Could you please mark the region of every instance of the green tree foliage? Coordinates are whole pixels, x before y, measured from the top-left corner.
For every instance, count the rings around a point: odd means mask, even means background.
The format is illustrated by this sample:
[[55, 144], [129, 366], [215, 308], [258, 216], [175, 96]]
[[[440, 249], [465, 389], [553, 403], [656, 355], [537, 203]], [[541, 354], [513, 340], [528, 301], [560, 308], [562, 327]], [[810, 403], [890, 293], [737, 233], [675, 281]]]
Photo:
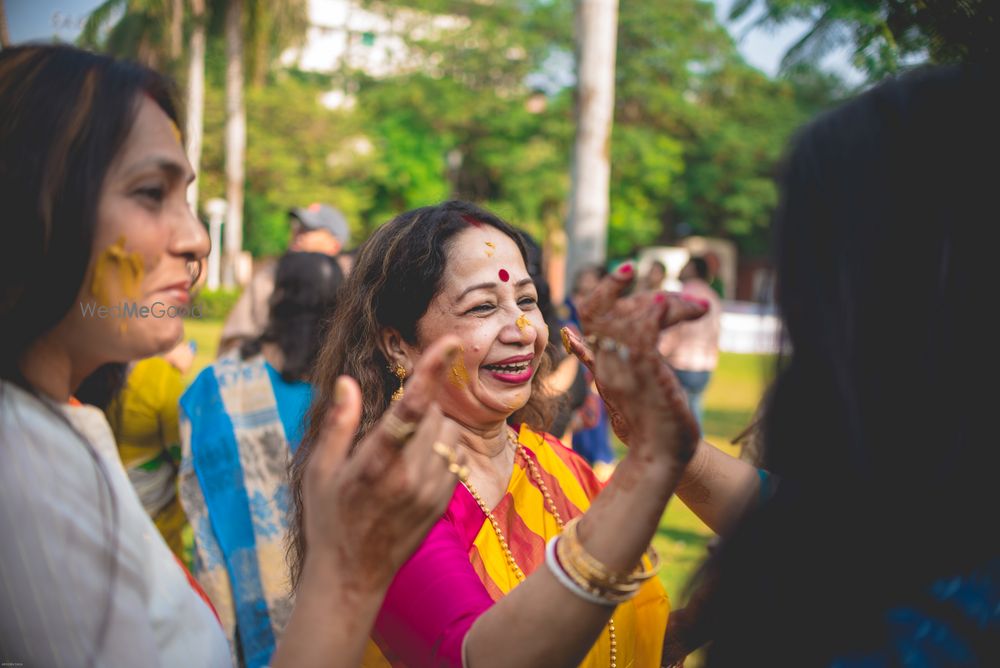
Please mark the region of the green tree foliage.
[[713, 5], [695, 0], [684, 0], [663, 4], [623, 0], [620, 7], [615, 128], [613, 138], [611, 251], [621, 254], [654, 241], [671, 242], [688, 233], [732, 238], [745, 252], [759, 253], [766, 249], [770, 218], [777, 199], [773, 177], [776, 164], [792, 131], [811, 115], [845, 93], [836, 78], [802, 66], [783, 80], [772, 80], [744, 63], [727, 31], [715, 20]]
[[[321, 94], [330, 88], [321, 80], [287, 73], [274, 78], [269, 85], [247, 91], [248, 136], [246, 162], [245, 248], [255, 255], [273, 255], [285, 250], [288, 238], [287, 214], [289, 209], [318, 201], [330, 203], [343, 211], [349, 221], [356, 222], [373, 207], [376, 174], [383, 169], [378, 153], [364, 131], [359, 114], [328, 109], [320, 103]], [[224, 94], [220, 85], [208, 87], [205, 114], [206, 143], [202, 162], [201, 189], [204, 198], [223, 197], [225, 190], [223, 141], [224, 119]], [[352, 233], [358, 239], [363, 230], [356, 225]]]
[[[325, 76], [273, 67], [282, 46], [291, 43], [295, 18], [268, 12], [297, 11], [303, 3], [287, 0], [279, 7], [253, 0], [248, 8], [248, 77], [256, 81], [255, 63], [268, 63], [263, 83], [246, 90], [248, 133], [246, 164], [245, 247], [256, 255], [272, 255], [283, 251], [288, 239], [287, 209], [322, 200], [343, 210], [358, 241], [400, 211], [455, 197], [481, 202], [540, 239], [564, 223], [568, 198], [575, 90], [572, 85], [572, 0], [448, 0], [366, 1], [364, 6], [387, 17], [408, 45], [407, 61], [397, 74], [376, 79], [345, 68]], [[610, 147], [612, 169], [609, 249], [613, 255], [626, 256], [637, 246], [673, 241], [687, 232], [732, 238], [745, 252], [759, 253], [767, 246], [769, 220], [777, 198], [772, 178], [788, 137], [806, 118], [847, 93], [837, 79], [805, 63], [791, 68], [777, 81], [745, 65], [726, 30], [715, 20], [713, 5], [702, 0], [673, 0], [666, 4], [621, 0], [616, 75], [615, 123]], [[200, 176], [201, 200], [224, 196], [224, 51], [221, 38], [222, 0], [210, 1], [204, 151]], [[321, 101], [332, 89], [356, 103], [330, 110]]]
[[896, 72], [909, 63], [952, 63], [996, 59], [1000, 22], [1000, 6], [993, 0], [922, 0], [918, 2], [905, 2], [897, 0], [736, 0], [731, 9], [732, 19], [744, 18], [759, 9], [755, 23], [764, 27], [780, 25], [793, 20], [805, 20], [811, 25], [804, 36], [788, 50], [783, 59], [783, 67], [787, 69], [803, 63], [814, 63], [834, 49], [844, 46], [852, 48], [854, 65], [867, 73], [873, 81]]

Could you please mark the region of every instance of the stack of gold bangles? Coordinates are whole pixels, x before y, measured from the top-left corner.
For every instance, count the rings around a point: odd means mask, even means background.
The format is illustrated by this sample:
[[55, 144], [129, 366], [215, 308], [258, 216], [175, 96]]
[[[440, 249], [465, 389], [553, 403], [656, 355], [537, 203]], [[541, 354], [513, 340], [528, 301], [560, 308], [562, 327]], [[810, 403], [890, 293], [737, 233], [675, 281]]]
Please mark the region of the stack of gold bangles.
[[552, 539], [547, 550], [546, 563], [563, 585], [586, 600], [608, 606], [616, 606], [635, 596], [644, 582], [654, 577], [659, 567], [659, 556], [650, 545], [645, 557], [634, 570], [626, 572], [613, 572], [585, 550], [578, 537], [576, 527], [580, 518], [576, 518], [567, 524], [562, 534]]

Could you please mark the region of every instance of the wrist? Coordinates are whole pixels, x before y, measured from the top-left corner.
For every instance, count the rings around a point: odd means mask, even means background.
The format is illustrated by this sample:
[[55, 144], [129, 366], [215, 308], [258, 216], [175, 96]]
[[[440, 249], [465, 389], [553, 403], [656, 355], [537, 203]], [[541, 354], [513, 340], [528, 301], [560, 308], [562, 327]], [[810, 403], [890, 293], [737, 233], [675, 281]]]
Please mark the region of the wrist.
[[699, 482], [703, 475], [709, 458], [703, 441], [699, 441], [695, 448], [694, 453], [684, 470], [678, 484], [677, 489], [679, 491]]
[[685, 472], [688, 467], [688, 461], [679, 459], [668, 453], [659, 452], [652, 448], [647, 448], [641, 443], [637, 447], [631, 448], [628, 454], [618, 465], [616, 472], [624, 466], [626, 472], [635, 479], [638, 484], [643, 484], [662, 489], [668, 487], [672, 490], [685, 476]]
[[348, 606], [352, 609], [360, 611], [367, 606], [372, 606], [377, 609], [388, 587], [388, 583], [377, 583], [372, 579], [344, 564], [332, 555], [318, 552], [309, 553], [304, 561], [302, 570], [296, 589], [296, 597], [300, 598], [304, 595], [319, 594], [334, 607]]

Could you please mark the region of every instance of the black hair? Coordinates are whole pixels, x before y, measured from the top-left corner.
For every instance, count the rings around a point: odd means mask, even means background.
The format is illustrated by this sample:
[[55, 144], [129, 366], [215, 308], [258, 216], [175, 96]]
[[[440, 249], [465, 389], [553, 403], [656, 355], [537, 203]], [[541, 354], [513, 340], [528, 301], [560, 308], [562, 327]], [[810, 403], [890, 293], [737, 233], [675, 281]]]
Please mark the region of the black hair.
[[241, 346], [241, 356], [245, 358], [258, 353], [263, 343], [274, 343], [281, 351], [283, 359], [281, 374], [285, 381], [307, 380], [313, 368], [329, 321], [336, 309], [338, 293], [345, 277], [337, 261], [327, 254], [307, 252], [290, 252], [281, 257], [276, 270], [274, 290], [269, 300], [269, 320], [261, 336]]
[[989, 272], [996, 243], [996, 156], [999, 150], [994, 70], [969, 67], [931, 69], [888, 81], [810, 124], [797, 137], [783, 171], [780, 206], [774, 228], [779, 305], [789, 341], [763, 415], [764, 465], [781, 479], [774, 496], [736, 528], [719, 552], [718, 631], [709, 659], [718, 664], [769, 662], [779, 665], [815, 665], [886, 644], [883, 616], [890, 607], [919, 600], [937, 578], [970, 570], [997, 553], [996, 532], [984, 524], [983, 514], [1000, 507], [991, 393], [975, 389], [998, 368], [998, 354], [988, 317], [994, 290]]
[[710, 273], [708, 263], [704, 257], [698, 256], [692, 256], [688, 263], [694, 270], [697, 277], [704, 281], [708, 281], [710, 278]]
[[107, 410], [115, 398], [125, 386], [129, 364], [113, 362], [102, 365], [83, 380], [77, 388], [74, 395], [80, 402], [92, 405], [105, 411]]

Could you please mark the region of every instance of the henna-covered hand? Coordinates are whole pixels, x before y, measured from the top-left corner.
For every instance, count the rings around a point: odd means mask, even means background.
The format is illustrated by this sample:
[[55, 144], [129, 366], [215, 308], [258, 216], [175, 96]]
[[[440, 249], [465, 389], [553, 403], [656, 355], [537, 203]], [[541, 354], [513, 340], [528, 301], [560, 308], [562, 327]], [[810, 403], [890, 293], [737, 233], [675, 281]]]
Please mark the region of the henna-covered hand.
[[[670, 308], [666, 297], [652, 300], [651, 307], [640, 313], [635, 309], [624, 314], [631, 320], [626, 344], [620, 338], [609, 345], [600, 345], [596, 355], [575, 335], [568, 336], [571, 349], [592, 369], [617, 434], [630, 445], [631, 454], [648, 461], [668, 459], [685, 465], [692, 457], [699, 439], [699, 428], [688, 407], [685, 395], [672, 371], [662, 361], [656, 348], [661, 322]], [[613, 341], [609, 336], [604, 342]]]
[[[649, 341], [640, 341], [639, 322], [653, 318], [658, 331], [682, 322], [695, 319], [705, 314], [708, 308], [705, 304], [688, 300], [676, 294], [661, 292], [645, 292], [627, 297], [621, 296], [632, 280], [630, 265], [625, 265], [616, 272], [604, 278], [593, 292], [579, 301], [578, 310], [584, 330], [589, 336], [611, 338], [633, 351], [643, 350], [643, 346], [650, 346]], [[570, 329], [564, 328], [564, 344], [594, 375], [598, 391], [604, 401], [611, 425], [616, 435], [626, 446], [631, 444], [633, 430], [621, 407], [606, 390], [604, 380], [596, 368], [594, 350]], [[665, 367], [667, 374], [673, 375], [657, 353], [651, 360], [651, 364]], [[655, 352], [656, 342], [654, 338], [648, 352]]]

